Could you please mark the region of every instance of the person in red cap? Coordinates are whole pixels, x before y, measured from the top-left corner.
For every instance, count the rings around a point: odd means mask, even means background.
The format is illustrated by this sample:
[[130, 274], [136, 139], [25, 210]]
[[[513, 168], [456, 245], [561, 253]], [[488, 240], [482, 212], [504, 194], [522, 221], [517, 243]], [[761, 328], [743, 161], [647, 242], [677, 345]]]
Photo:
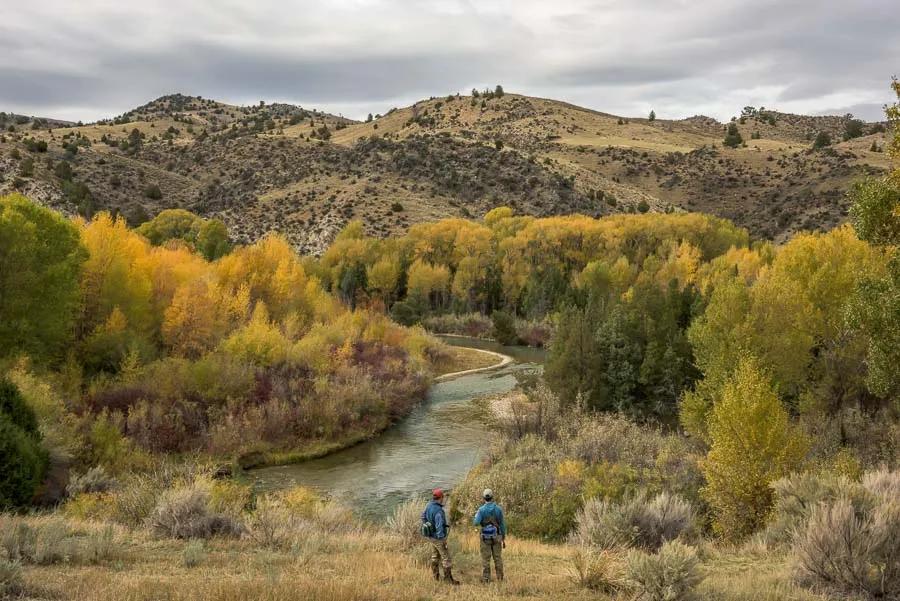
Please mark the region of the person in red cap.
[[437, 488], [432, 491], [432, 499], [428, 504], [422, 514], [422, 521], [421, 532], [428, 539], [432, 546], [432, 553], [431, 562], [433, 577], [437, 580], [441, 579], [440, 567], [443, 566], [443, 577], [444, 581], [454, 585], [460, 584], [452, 576], [452, 563], [447, 541], [450, 526], [447, 520], [443, 505], [444, 501], [444, 493], [441, 488]]

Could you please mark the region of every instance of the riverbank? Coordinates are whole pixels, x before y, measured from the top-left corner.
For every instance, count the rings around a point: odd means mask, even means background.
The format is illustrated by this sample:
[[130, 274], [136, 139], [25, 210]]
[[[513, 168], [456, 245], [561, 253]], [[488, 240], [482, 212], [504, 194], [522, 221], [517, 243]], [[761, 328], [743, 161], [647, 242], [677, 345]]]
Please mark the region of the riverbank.
[[[311, 441], [301, 448], [295, 449], [258, 452], [238, 458], [237, 463], [241, 469], [253, 469], [295, 464], [322, 458], [372, 440], [381, 435], [396, 422], [388, 420], [378, 424], [370, 424], [368, 428], [354, 429], [335, 439]], [[433, 383], [443, 382], [465, 376], [502, 368], [512, 363], [514, 359], [507, 355], [493, 351], [459, 346], [447, 346], [444, 358], [435, 364]]]
[[450, 348], [450, 353], [456, 356], [447, 366], [448, 371], [438, 375], [434, 378], [435, 382], [445, 381], [463, 376], [501, 368], [513, 363], [513, 358], [507, 355], [498, 352], [466, 347], [455, 346]]

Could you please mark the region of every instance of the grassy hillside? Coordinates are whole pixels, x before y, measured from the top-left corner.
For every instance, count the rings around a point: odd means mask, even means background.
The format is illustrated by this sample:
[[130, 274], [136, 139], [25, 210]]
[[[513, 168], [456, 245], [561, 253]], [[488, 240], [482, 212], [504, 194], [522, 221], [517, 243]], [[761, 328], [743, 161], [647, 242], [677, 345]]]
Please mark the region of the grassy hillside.
[[[734, 149], [723, 147], [724, 125], [703, 116], [676, 121], [623, 118], [552, 100], [515, 95], [450, 96], [422, 101], [363, 123], [287, 104], [240, 107], [178, 94], [157, 99], [111, 120], [80, 126], [56, 122], [11, 119], [0, 139], [0, 192], [16, 189], [65, 213], [90, 215], [101, 209], [119, 211], [136, 225], [166, 208], [181, 207], [225, 221], [237, 242], [252, 242], [271, 230], [283, 233], [298, 250], [320, 253], [349, 220], [361, 218], [370, 234], [384, 236], [404, 232], [411, 224], [454, 216], [480, 216], [498, 205], [510, 205], [519, 212], [541, 216], [579, 212], [594, 216], [635, 211], [702, 211], [731, 219], [757, 236], [781, 241], [798, 230], [829, 229], [846, 219], [845, 192], [853, 179], [867, 173], [880, 173], [887, 167], [884, 134], [865, 124], [859, 137], [842, 142], [849, 117], [809, 117], [764, 111], [742, 118], [737, 126], [745, 144]], [[835, 144], [813, 152], [811, 145], [818, 132], [827, 132]], [[62, 160], [71, 166], [70, 176], [54, 170]], [[31, 140], [48, 143], [46, 153], [35, 149]]]

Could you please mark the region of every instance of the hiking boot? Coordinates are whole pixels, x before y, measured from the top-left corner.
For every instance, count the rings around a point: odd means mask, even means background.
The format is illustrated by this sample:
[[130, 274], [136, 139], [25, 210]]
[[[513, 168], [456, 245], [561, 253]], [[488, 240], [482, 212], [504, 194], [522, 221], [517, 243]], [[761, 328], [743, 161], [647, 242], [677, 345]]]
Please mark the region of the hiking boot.
[[444, 581], [450, 584], [455, 585], [460, 585], [460, 582], [454, 579], [452, 575], [452, 568], [444, 568]]
[[440, 581], [441, 577], [439, 564], [433, 564], [431, 565], [433, 577], [435, 581]]

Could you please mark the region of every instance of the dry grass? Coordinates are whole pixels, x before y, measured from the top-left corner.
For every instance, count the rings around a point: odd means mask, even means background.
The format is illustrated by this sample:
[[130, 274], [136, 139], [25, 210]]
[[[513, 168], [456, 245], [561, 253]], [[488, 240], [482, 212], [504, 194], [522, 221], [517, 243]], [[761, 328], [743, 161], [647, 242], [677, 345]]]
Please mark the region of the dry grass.
[[[401, 537], [387, 529], [366, 528], [336, 529], [313, 546], [266, 547], [249, 535], [239, 539], [212, 538], [201, 547], [197, 542], [155, 538], [146, 530], [118, 531], [118, 557], [92, 563], [64, 562], [46, 566], [25, 563], [22, 572], [26, 597], [88, 601], [248, 601], [252, 600], [295, 601], [313, 599], [326, 601], [456, 599], [493, 600], [512, 599], [631, 599], [632, 592], [626, 588], [614, 597], [579, 585], [576, 547], [510, 538], [504, 557], [507, 568], [507, 582], [486, 586], [480, 584], [479, 542], [475, 535], [460, 526], [451, 536], [456, 576], [464, 585], [455, 589], [431, 580], [422, 545], [410, 549]], [[720, 549], [708, 543], [699, 550], [702, 580], [698, 588], [698, 601], [824, 601], [824, 597], [817, 596], [793, 585], [786, 557], [755, 549]], [[70, 528], [98, 532], [104, 525], [69, 520]], [[31, 525], [45, 523], [47, 518], [25, 518]]]

